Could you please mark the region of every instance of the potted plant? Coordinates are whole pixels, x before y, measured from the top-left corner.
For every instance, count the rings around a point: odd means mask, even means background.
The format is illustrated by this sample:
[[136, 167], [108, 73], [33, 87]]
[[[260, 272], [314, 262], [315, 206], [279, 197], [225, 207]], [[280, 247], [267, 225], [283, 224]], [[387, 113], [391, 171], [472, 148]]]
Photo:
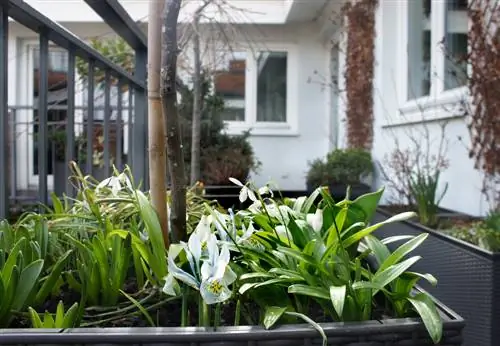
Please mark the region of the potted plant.
[[227, 208], [237, 206], [241, 207], [240, 194], [240, 187], [231, 183], [230, 178], [245, 182], [249, 177], [251, 172], [256, 172], [261, 164], [255, 158], [252, 147], [248, 141], [249, 131], [241, 135], [234, 136], [224, 135], [220, 135], [217, 143], [207, 148], [203, 151], [201, 164], [202, 170], [202, 180], [205, 185], [205, 198], [209, 199], [214, 198], [223, 206]]
[[[496, 327], [500, 322], [500, 317], [497, 313], [499, 307], [496, 302], [500, 301], [500, 236], [500, 212], [491, 212], [487, 218], [480, 218], [443, 209], [439, 205], [447, 190], [447, 184], [440, 185], [440, 168], [429, 172], [423, 170], [415, 171], [408, 175], [409, 205], [387, 205], [380, 207], [375, 221], [394, 215], [404, 209], [418, 211], [418, 218], [413, 221], [407, 220], [396, 227], [391, 226], [378, 230], [376, 234], [381, 237], [388, 237], [402, 232], [414, 236], [429, 234], [428, 240], [419, 248], [424, 259], [415, 264], [415, 269], [420, 271], [431, 270], [440, 278], [440, 285], [433, 287], [423, 284], [423, 287], [436, 297], [455, 310], [468, 321], [464, 334], [465, 345], [495, 345], [500, 343], [500, 331]], [[394, 249], [399, 245], [395, 242], [389, 245], [389, 249]], [[470, 298], [466, 300], [462, 299], [466, 294]]]
[[[233, 179], [251, 202], [248, 207], [236, 211], [207, 207], [186, 243], [172, 243], [166, 252], [157, 218], [147, 195], [134, 187], [128, 170], [94, 186], [80, 176], [77, 196], [73, 203], [56, 203], [48, 215], [28, 214], [15, 225], [1, 224], [1, 250], [0, 272], [3, 292], [0, 302], [0, 328], [0, 344], [60, 345], [65, 344], [143, 344], [188, 345], [195, 343], [232, 345], [267, 344], [298, 346], [306, 344], [343, 345], [361, 344], [372, 345], [431, 344], [460, 345], [464, 320], [415, 285], [420, 280], [437, 281], [431, 274], [415, 272], [414, 265], [421, 257], [410, 254], [426, 240], [426, 236], [407, 237], [404, 246], [391, 253], [387, 247], [394, 239], [378, 239], [372, 235], [376, 230], [414, 215], [406, 213], [370, 225], [383, 189], [354, 200], [334, 201], [325, 189], [317, 189], [310, 196], [281, 200], [274, 198], [268, 187], [256, 188]], [[35, 246], [50, 238], [45, 246]], [[32, 232], [16, 232], [19, 228]]]
[[354, 198], [362, 195], [371, 191], [371, 187], [364, 183], [363, 179], [367, 178], [373, 171], [373, 164], [370, 153], [364, 150], [358, 149], [337, 149], [327, 154], [325, 159], [316, 159], [310, 163], [310, 168], [307, 174], [306, 182], [309, 193], [319, 186], [327, 186], [335, 200], [345, 199], [347, 188], [350, 187], [350, 196]]

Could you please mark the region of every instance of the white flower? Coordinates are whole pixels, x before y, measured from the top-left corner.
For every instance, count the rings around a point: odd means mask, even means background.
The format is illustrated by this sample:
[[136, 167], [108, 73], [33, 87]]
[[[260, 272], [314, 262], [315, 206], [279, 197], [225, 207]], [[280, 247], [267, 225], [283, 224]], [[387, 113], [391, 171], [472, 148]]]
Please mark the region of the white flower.
[[252, 190], [238, 180], [234, 178], [230, 177], [229, 180], [233, 183], [241, 188], [240, 192], [239, 197], [240, 202], [242, 203], [249, 199], [254, 202], [257, 201], [257, 198], [253, 190]]
[[210, 304], [220, 303], [230, 298], [231, 292], [228, 286], [232, 284], [236, 279], [236, 275], [229, 266], [230, 258], [229, 248], [224, 244], [219, 252], [217, 237], [211, 232], [209, 220], [206, 216], [200, 221], [195, 230], [191, 235], [187, 243], [180, 244], [186, 255], [189, 265], [189, 272], [183, 270], [176, 265], [175, 260], [178, 254], [172, 246], [169, 250], [168, 259], [168, 267], [169, 273], [165, 280], [165, 284], [163, 288], [163, 292], [169, 295], [177, 295], [180, 291], [176, 280], [182, 281], [187, 285], [199, 291], [205, 303]]
[[307, 223], [312, 227], [315, 232], [320, 232], [323, 226], [323, 212], [322, 210], [318, 208], [314, 214], [307, 214], [306, 219]]

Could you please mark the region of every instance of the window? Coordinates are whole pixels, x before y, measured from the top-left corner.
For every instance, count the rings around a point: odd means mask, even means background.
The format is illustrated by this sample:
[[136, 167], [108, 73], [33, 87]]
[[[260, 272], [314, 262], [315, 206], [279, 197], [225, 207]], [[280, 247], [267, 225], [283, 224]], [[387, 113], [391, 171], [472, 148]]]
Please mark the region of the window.
[[466, 59], [468, 48], [468, 0], [408, 0], [400, 3], [406, 4], [405, 10], [407, 19], [406, 52], [408, 57], [406, 66], [407, 82], [406, 100], [412, 100], [427, 96], [439, 97], [442, 92], [466, 85], [467, 67]]
[[241, 122], [245, 121], [245, 105], [246, 83], [246, 52], [234, 52], [223, 55], [222, 62], [216, 72], [214, 80], [214, 84], [215, 93], [224, 100], [225, 108], [221, 118], [226, 121], [236, 121]]
[[253, 51], [246, 52], [226, 52], [217, 57], [216, 70], [214, 78], [214, 92], [224, 100], [225, 109], [222, 115], [224, 121], [244, 123], [249, 126], [259, 123], [265, 126], [271, 123], [287, 123], [288, 119], [287, 114], [287, 79], [288, 61], [286, 52], [268, 51], [257, 52]]
[[446, 55], [445, 64], [445, 84], [444, 86], [446, 90], [455, 88], [466, 84], [467, 70], [468, 33], [468, 25], [467, 4], [467, 0], [447, 0], [446, 17], [446, 35], [444, 43], [444, 47]]
[[429, 95], [431, 84], [431, 22], [432, 8], [430, 0], [416, 0], [412, 1], [408, 1], [408, 59], [408, 99], [413, 99]]
[[[57, 48], [53, 47], [49, 47], [48, 64], [48, 70], [52, 72], [67, 72], [68, 68], [68, 55], [67, 51]], [[35, 69], [38, 69], [40, 65], [40, 52], [38, 48], [34, 52], [34, 63]]]
[[286, 53], [270, 52], [259, 53], [257, 60], [257, 122], [286, 122], [287, 88], [287, 57]]

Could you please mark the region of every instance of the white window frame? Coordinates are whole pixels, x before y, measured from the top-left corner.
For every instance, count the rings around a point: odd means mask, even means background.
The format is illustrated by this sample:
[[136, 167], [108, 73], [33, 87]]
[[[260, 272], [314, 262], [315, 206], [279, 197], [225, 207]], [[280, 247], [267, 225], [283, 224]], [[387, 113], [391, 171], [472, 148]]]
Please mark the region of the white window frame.
[[409, 1], [418, 1], [416, 0], [407, 0], [405, 1], [399, 1], [399, 21], [400, 33], [398, 47], [399, 57], [398, 61], [399, 81], [400, 83], [399, 88], [398, 101], [400, 114], [404, 116], [405, 120], [399, 119], [395, 122], [417, 122], [422, 121], [422, 118], [434, 120], [442, 118], [454, 117], [458, 116], [452, 111], [443, 111], [443, 107], [447, 108], [456, 104], [469, 95], [469, 90], [467, 86], [463, 86], [451, 89], [445, 90], [445, 64], [446, 58], [442, 44], [442, 40], [446, 35], [447, 5], [447, 1], [443, 0], [431, 0], [431, 75], [430, 77], [431, 83], [429, 95], [413, 99], [408, 99], [409, 78], [408, 74], [409, 40], [409, 10], [408, 12]]
[[[226, 121], [226, 133], [236, 135], [249, 130], [252, 136], [284, 136], [297, 135], [298, 131], [299, 87], [298, 72], [299, 68], [298, 59], [298, 53], [296, 45], [282, 44], [271, 44], [267, 43], [262, 46], [254, 45], [250, 47], [231, 48], [234, 52], [246, 52], [245, 94], [245, 121]], [[286, 112], [286, 122], [257, 122], [257, 65], [256, 54], [263, 51], [274, 52], [283, 52], [287, 54], [287, 89]]]

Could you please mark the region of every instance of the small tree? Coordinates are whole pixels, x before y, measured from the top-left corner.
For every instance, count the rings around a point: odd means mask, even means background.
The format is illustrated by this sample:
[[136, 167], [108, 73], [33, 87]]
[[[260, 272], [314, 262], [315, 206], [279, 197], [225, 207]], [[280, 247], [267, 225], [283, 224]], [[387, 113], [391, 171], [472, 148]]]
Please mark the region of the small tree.
[[181, 0], [166, 0], [163, 22], [164, 26], [162, 35], [161, 86], [160, 95], [161, 93], [162, 108], [166, 123], [167, 153], [171, 182], [172, 204], [170, 221], [171, 219], [172, 234], [175, 241], [187, 240], [186, 217], [186, 183], [180, 124], [179, 120], [177, 102], [177, 56], [178, 58], [177, 25], [181, 4]]

